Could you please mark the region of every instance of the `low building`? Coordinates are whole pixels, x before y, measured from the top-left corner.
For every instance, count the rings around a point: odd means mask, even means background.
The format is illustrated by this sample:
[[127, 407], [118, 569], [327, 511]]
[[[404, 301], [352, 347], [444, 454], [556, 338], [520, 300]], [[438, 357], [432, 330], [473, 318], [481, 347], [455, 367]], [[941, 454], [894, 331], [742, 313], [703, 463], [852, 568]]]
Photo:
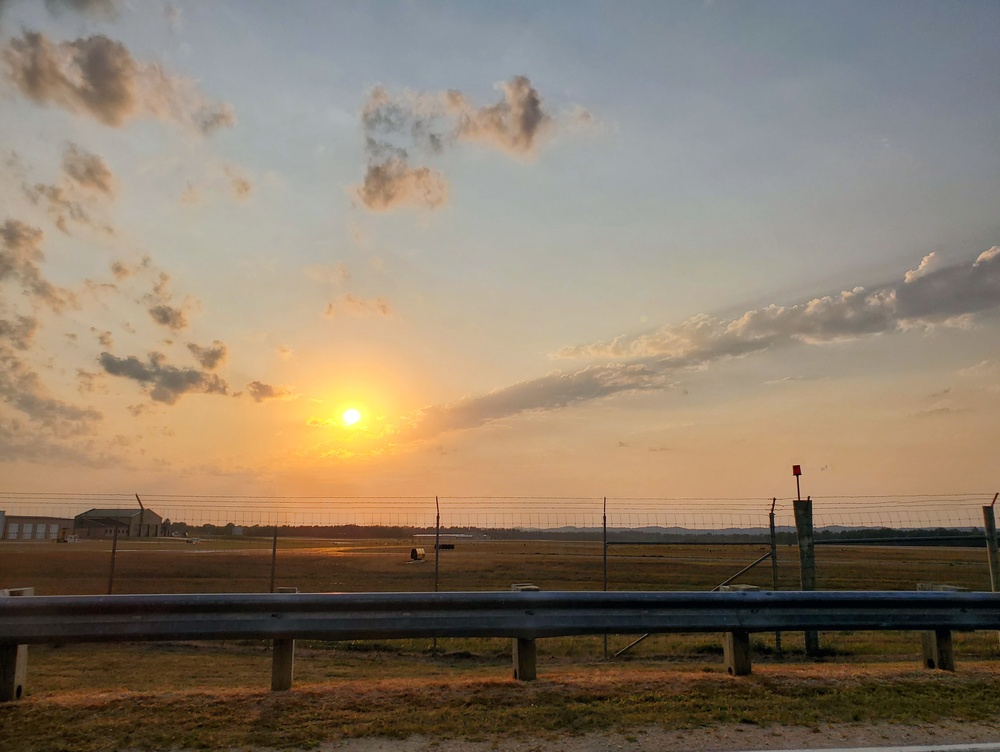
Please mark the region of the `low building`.
[[45, 516], [17, 515], [7, 515], [0, 511], [0, 540], [12, 541], [43, 540], [53, 541], [72, 533], [74, 526], [74, 519]]
[[81, 538], [100, 538], [113, 537], [117, 528], [118, 535], [135, 538], [159, 536], [162, 517], [149, 509], [103, 509], [95, 508], [76, 516], [72, 531]]

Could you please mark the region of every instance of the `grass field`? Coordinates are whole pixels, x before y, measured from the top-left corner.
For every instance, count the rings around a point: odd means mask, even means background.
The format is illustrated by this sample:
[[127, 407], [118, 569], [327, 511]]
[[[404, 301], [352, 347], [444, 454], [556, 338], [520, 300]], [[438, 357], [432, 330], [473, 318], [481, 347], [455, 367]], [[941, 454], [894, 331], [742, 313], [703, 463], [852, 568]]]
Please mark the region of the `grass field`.
[[[266, 691], [271, 666], [267, 644], [259, 642], [44, 646], [31, 648], [26, 700], [0, 707], [0, 749], [216, 748], [226, 746], [308, 747], [324, 740], [373, 735], [401, 737], [432, 732], [448, 738], [485, 738], [530, 727], [543, 734], [636, 728], [651, 724], [680, 729], [717, 723], [806, 724], [825, 722], [996, 720], [1000, 699], [1000, 649], [996, 632], [955, 634], [957, 674], [921, 671], [919, 634], [906, 632], [822, 633], [823, 659], [806, 661], [800, 633], [784, 634], [779, 654], [772, 634], [754, 636], [754, 676], [734, 680], [722, 670], [721, 635], [657, 635], [618, 659], [605, 662], [602, 638], [557, 638], [538, 641], [540, 681], [529, 686], [510, 680], [510, 641], [495, 639], [439, 640], [436, 653], [430, 640], [297, 644], [295, 690], [275, 696]], [[114, 584], [115, 593], [267, 592], [271, 575], [271, 540], [207, 539], [196, 544], [167, 540], [119, 541]], [[546, 590], [603, 589], [603, 563], [600, 543], [481, 541], [458, 542], [455, 550], [440, 552], [440, 590], [508, 589], [513, 582], [531, 582]], [[433, 591], [433, 550], [424, 562], [410, 562], [411, 540], [339, 542], [281, 539], [276, 562], [276, 584], [306, 591]], [[981, 591], [990, 587], [985, 552], [979, 549], [828, 547], [816, 552], [819, 588], [913, 590], [918, 582], [939, 582]], [[709, 590], [764, 553], [763, 546], [624, 546], [608, 551], [609, 590]], [[35, 586], [37, 595], [106, 593], [110, 566], [110, 541], [90, 541], [77, 544], [9, 543], [0, 544], [0, 587]], [[784, 546], [779, 552], [779, 588], [797, 588], [797, 551]], [[771, 567], [767, 561], [736, 582], [771, 587]], [[632, 639], [610, 636], [612, 653]]]

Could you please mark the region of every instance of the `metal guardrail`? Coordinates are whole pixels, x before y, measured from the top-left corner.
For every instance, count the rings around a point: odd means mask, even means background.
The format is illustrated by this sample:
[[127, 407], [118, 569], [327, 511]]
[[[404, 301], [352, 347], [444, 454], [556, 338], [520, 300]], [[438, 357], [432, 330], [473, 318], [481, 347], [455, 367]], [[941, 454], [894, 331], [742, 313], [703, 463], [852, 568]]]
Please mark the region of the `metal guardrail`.
[[1000, 594], [969, 592], [828, 591], [796, 592], [514, 592], [135, 595], [87, 596], [41, 596], [0, 600], [0, 644], [226, 639], [234, 638], [347, 640], [431, 637], [506, 637], [528, 639], [569, 635], [797, 630], [851, 630], [1000, 629]]
[[[272, 688], [290, 687], [294, 639], [353, 640], [435, 637], [499, 637], [515, 639], [515, 675], [519, 678], [534, 678], [534, 639], [575, 635], [719, 632], [726, 633], [726, 662], [731, 674], [750, 673], [749, 633], [800, 630], [927, 630], [935, 633], [940, 655], [951, 656], [951, 630], [1000, 629], [1000, 594], [971, 592], [829, 591], [789, 592], [620, 592], [493, 591], [481, 592], [48, 596], [0, 599], [0, 657], [11, 656], [17, 645], [48, 643], [247, 639], [270, 639], [276, 641]], [[279, 643], [283, 662], [278, 669]]]

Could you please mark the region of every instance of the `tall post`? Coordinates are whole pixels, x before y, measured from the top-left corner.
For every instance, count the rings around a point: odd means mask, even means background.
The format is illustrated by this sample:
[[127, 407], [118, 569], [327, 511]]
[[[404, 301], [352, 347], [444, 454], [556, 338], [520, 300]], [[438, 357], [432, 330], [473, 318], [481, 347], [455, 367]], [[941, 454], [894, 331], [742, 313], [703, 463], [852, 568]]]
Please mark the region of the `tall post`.
[[134, 493], [135, 497], [140, 507], [139, 527], [138, 532], [138, 536], [139, 538], [143, 537], [144, 517], [145, 512], [145, 508], [141, 501], [138, 493]]
[[[603, 590], [607, 593], [608, 587], [607, 550], [608, 546], [607, 541], [607, 516], [606, 512], [607, 506], [607, 498], [604, 496], [603, 505]], [[608, 660], [609, 655], [608, 636], [606, 633], [603, 638], [604, 656], [604, 660]]]
[[993, 592], [1000, 592], [1000, 566], [998, 566], [998, 547], [994, 506], [999, 494], [995, 494], [993, 501], [990, 506], [983, 506], [984, 525], [987, 548], [989, 570], [991, 582], [991, 588]]
[[[801, 590], [806, 591], [815, 590], [816, 581], [815, 572], [815, 556], [813, 530], [812, 501], [808, 498], [804, 501], [800, 499], [794, 502], [794, 508], [800, 563], [800, 572]], [[805, 654], [812, 657], [818, 655], [819, 649], [818, 633], [814, 631], [805, 631]]]
[[117, 550], [117, 546], [119, 527], [118, 520], [115, 518], [114, 523], [113, 539], [108, 586], [107, 595], [112, 594], [114, 581]]
[[[436, 519], [435, 524], [435, 552], [434, 591], [439, 592], [439, 567], [440, 545], [440, 510], [439, 497], [435, 496]], [[433, 656], [437, 654], [437, 637], [433, 637], [432, 652]]]
[[[816, 583], [812, 504], [810, 496], [804, 502], [801, 498], [800, 483], [801, 469], [800, 465], [793, 465], [793, 474], [796, 478], [797, 500], [793, 503], [800, 562], [800, 574], [801, 590], [806, 591], [815, 590]], [[818, 632], [807, 630], [804, 634], [806, 655], [812, 657], [818, 655], [819, 651]]]
[[[770, 554], [772, 577], [772, 590], [777, 592], [778, 588], [777, 544], [776, 539], [775, 511], [776, 499], [777, 498], [773, 497], [769, 517], [770, 543]], [[781, 631], [775, 631], [775, 651], [781, 653]]]
[[434, 591], [438, 593], [439, 587], [439, 566], [440, 544], [440, 512], [439, 497], [435, 496], [436, 514], [435, 539], [435, 562], [434, 585]]
[[992, 593], [1000, 592], [1000, 566], [998, 566], [998, 547], [994, 507], [1000, 492], [994, 494], [993, 502], [988, 506], [983, 506], [984, 529], [987, 546], [987, 553]]
[[270, 579], [269, 592], [274, 594], [275, 590], [276, 558], [278, 537], [278, 526], [276, 523], [273, 530], [272, 549], [272, 554], [270, 574]]

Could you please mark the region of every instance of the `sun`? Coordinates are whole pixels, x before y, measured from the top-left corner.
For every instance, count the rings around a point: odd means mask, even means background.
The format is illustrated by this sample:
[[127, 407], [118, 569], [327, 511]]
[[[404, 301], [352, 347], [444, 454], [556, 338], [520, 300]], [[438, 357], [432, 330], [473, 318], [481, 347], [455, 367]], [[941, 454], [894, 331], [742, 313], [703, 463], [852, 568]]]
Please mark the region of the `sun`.
[[359, 422], [362, 417], [360, 411], [354, 408], [346, 409], [342, 415], [343, 423], [347, 426], [351, 426]]

